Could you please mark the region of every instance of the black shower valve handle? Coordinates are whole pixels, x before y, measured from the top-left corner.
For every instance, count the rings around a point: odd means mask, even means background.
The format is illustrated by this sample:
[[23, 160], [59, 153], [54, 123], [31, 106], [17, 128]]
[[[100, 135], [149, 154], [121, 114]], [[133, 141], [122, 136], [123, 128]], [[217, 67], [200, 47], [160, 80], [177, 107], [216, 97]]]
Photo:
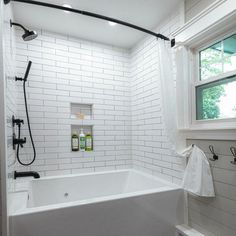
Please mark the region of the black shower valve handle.
[[22, 139], [13, 138], [13, 143], [14, 145], [18, 145], [18, 144], [22, 147], [24, 146], [22, 145], [26, 143], [26, 137], [25, 137]]
[[16, 119], [15, 122], [16, 125], [24, 124], [24, 120], [18, 119]]
[[25, 81], [25, 79], [24, 78], [15, 76], [15, 81]]
[[23, 148], [23, 143], [26, 143], [26, 137], [24, 137], [24, 140], [23, 138], [22, 143], [20, 143], [21, 148]]
[[13, 116], [12, 115], [12, 120], [13, 128], [15, 125], [20, 126], [22, 124], [24, 124], [24, 120], [22, 119], [17, 119]]

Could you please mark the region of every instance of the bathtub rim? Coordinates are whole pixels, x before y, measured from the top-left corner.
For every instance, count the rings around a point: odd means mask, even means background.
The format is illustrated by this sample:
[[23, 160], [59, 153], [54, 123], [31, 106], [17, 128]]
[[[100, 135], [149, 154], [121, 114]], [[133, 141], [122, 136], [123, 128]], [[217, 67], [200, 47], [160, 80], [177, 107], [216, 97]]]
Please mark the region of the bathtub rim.
[[[61, 209], [69, 208], [82, 205], [94, 204], [99, 203], [116, 200], [135, 197], [164, 192], [171, 191], [179, 190], [183, 190], [180, 186], [162, 179], [159, 177], [153, 176], [149, 174], [142, 172], [138, 170], [128, 169], [121, 170], [107, 171], [97, 172], [85, 173], [69, 175], [57, 176], [42, 177], [42, 179], [36, 180], [30, 180], [29, 182], [52, 179], [57, 179], [71, 177], [75, 177], [93, 175], [104, 174], [126, 172], [135, 172], [149, 178], [153, 179], [167, 185], [162, 187], [136, 191], [127, 193], [114, 194], [112, 195], [92, 198], [84, 200], [80, 200], [61, 203], [47, 205], [43, 206], [33, 207], [26, 207], [22, 209], [15, 211], [11, 211], [9, 215], [11, 217], [30, 214], [35, 213], [44, 212]], [[29, 189], [27, 190], [18, 191], [10, 193], [14, 199], [14, 194], [25, 194], [25, 200], [27, 203], [28, 197], [28, 193]]]
[[130, 168], [130, 169], [113, 170], [105, 171], [90, 172], [86, 173], [70, 174], [63, 175], [49, 176], [44, 176], [38, 179], [33, 179], [29, 181], [32, 182], [37, 182], [45, 180], [56, 179], [66, 178], [70, 178], [82, 176], [98, 175], [115, 173], [128, 172], [133, 172], [139, 174], [148, 178], [150, 178], [163, 183], [164, 184], [169, 185], [174, 187], [178, 187], [179, 185], [176, 184], [168, 181], [156, 176], [143, 172], [142, 171]]

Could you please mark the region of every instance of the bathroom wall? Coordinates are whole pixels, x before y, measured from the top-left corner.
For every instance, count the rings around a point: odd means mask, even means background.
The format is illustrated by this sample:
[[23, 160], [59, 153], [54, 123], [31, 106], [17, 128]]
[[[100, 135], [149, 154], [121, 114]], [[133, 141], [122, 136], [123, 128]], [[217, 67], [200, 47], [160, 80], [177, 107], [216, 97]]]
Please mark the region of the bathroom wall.
[[0, 213], [0, 220], [1, 224], [0, 229], [0, 235], [2, 235], [2, 229], [3, 209], [3, 204], [4, 206], [2, 194], [3, 194], [2, 188], [3, 188], [2, 184], [4, 183], [3, 176], [3, 172], [5, 172], [4, 168], [1, 167], [5, 166], [3, 159], [4, 160], [6, 153], [5, 151], [6, 147], [6, 143], [4, 138], [5, 134], [5, 116], [4, 101], [5, 103], [4, 96], [4, 78], [3, 53], [3, 39], [2, 41], [3, 29], [2, 31], [4, 21], [2, 17], [3, 13], [3, 5], [4, 4], [0, 3], [0, 132], [4, 134], [3, 137], [0, 137], [0, 165], [1, 169], [0, 184], [0, 208], [1, 212]]
[[[170, 148], [170, 145], [165, 134], [165, 130], [164, 121], [162, 115], [162, 107], [160, 86], [158, 50], [157, 40], [153, 37], [148, 37], [132, 49], [131, 58], [131, 100], [132, 122], [132, 154], [134, 167], [150, 173], [175, 183], [180, 183], [182, 177], [183, 169], [182, 160], [173, 154]], [[179, 12], [177, 11], [167, 19], [158, 27], [157, 32], [160, 32], [168, 36], [182, 24]]]
[[[33, 41], [23, 42], [20, 36], [22, 31], [17, 31], [16, 43], [17, 75], [23, 77], [28, 60], [32, 60], [33, 64], [27, 84], [27, 92], [29, 107], [29, 112], [37, 153], [37, 161], [29, 168], [19, 166], [17, 170], [31, 169], [39, 172], [43, 175], [55, 175], [127, 168], [131, 166], [131, 123], [130, 100], [129, 59], [129, 52], [123, 49], [81, 40], [40, 30], [37, 30], [40, 36]], [[89, 125], [93, 125], [94, 151], [90, 152], [71, 152], [71, 124], [79, 124], [76, 120], [70, 118], [70, 103], [93, 104], [93, 120], [83, 122]], [[27, 137], [27, 144], [20, 152], [25, 162], [29, 161], [32, 156], [27, 127], [25, 123], [22, 135]], [[22, 89], [22, 82], [18, 82], [18, 112], [20, 117], [26, 120]]]
[[[32, 169], [38, 171], [43, 175], [55, 175], [117, 169], [131, 167], [132, 165], [136, 168], [176, 183], [180, 183], [183, 171], [182, 160], [171, 153], [168, 141], [165, 135], [160, 92], [160, 82], [158, 76], [159, 65], [157, 43], [156, 38], [148, 37], [134, 47], [131, 51], [81, 40], [44, 31], [38, 30], [39, 36], [36, 40], [26, 43], [21, 40], [21, 31], [17, 31], [16, 41], [17, 53], [17, 76], [23, 76], [28, 60], [33, 60], [33, 65], [27, 86], [30, 116], [37, 152], [37, 160], [31, 168], [17, 166], [18, 170]], [[229, 151], [230, 146], [236, 146], [235, 142], [203, 140], [189, 140], [188, 144], [194, 143], [205, 151], [209, 157], [208, 144], [213, 144], [220, 158], [217, 162], [212, 163], [212, 169], [216, 188], [217, 198], [210, 200], [189, 196], [189, 221], [192, 226], [204, 233], [228, 236], [236, 235], [236, 230], [234, 221], [236, 213], [236, 190], [235, 181], [236, 168], [230, 163], [232, 157]], [[89, 123], [93, 125], [94, 143], [94, 151], [89, 153], [71, 152], [70, 146], [71, 124], [75, 123], [70, 118], [70, 102], [93, 104], [94, 119]], [[165, 20], [157, 30], [168, 35], [182, 24], [179, 13], [175, 13]], [[207, 0], [197, 1], [187, 1], [186, 10], [186, 21], [193, 17], [213, 1]], [[18, 89], [18, 97], [17, 104], [19, 117], [25, 118], [25, 109], [23, 104], [22, 83], [17, 81]], [[15, 94], [14, 90], [15, 82], [9, 80], [9, 115], [15, 112]], [[32, 150], [29, 144], [29, 138], [26, 123], [22, 134], [28, 139], [26, 147], [20, 152], [27, 162], [32, 155]], [[14, 160], [13, 153], [9, 147], [9, 160]], [[9, 124], [8, 129], [10, 138], [11, 132], [11, 127]]]
[[190, 20], [203, 10], [209, 6], [211, 4], [217, 0], [185, 0], [185, 20], [186, 22]]
[[[133, 48], [131, 52], [110, 46], [98, 44], [39, 30], [39, 36], [36, 40], [26, 43], [21, 40], [21, 31], [17, 31], [16, 43], [17, 51], [17, 75], [22, 76], [25, 71], [27, 61], [32, 59], [33, 65], [27, 85], [29, 108], [34, 137], [38, 154], [36, 163], [30, 168], [18, 166], [18, 170], [32, 169], [38, 171], [43, 175], [55, 175], [117, 169], [130, 167], [132, 164], [136, 168], [176, 183], [180, 183], [183, 171], [182, 160], [171, 153], [168, 141], [165, 135], [160, 92], [160, 82], [158, 76], [159, 65], [157, 43], [156, 39], [149, 36]], [[188, 144], [194, 143], [204, 150], [209, 158], [208, 145], [212, 144], [219, 155], [220, 159], [212, 164], [212, 169], [217, 197], [209, 200], [189, 195], [189, 224], [207, 235], [218, 235], [231, 236], [236, 235], [236, 230], [234, 221], [236, 213], [236, 189], [235, 180], [236, 170], [234, 165], [230, 164], [232, 157], [229, 151], [229, 146], [236, 146], [236, 142], [203, 140], [189, 140]], [[71, 152], [70, 145], [71, 125], [75, 122], [70, 119], [70, 102], [93, 104], [94, 119], [89, 123], [93, 126], [94, 140], [94, 151], [89, 153]], [[204, 8], [214, 1], [208, 0], [187, 1], [186, 8], [186, 22], [192, 18]], [[175, 13], [165, 20], [157, 30], [168, 35], [182, 24], [179, 13]], [[8, 107], [9, 115], [15, 112], [14, 82], [9, 79], [9, 88]], [[18, 82], [18, 115], [25, 119], [25, 111], [23, 103], [22, 83]], [[23, 134], [28, 140], [27, 147], [20, 151], [27, 162], [32, 155], [32, 150], [29, 144], [29, 138], [25, 123]], [[11, 148], [9, 148], [9, 160], [14, 160]], [[9, 124], [8, 129], [10, 138], [11, 132], [11, 127]], [[8, 60], [7, 64], [12, 65]]]
[[[188, 204], [189, 224], [206, 235], [235, 236], [236, 234], [235, 220], [236, 216], [236, 186], [235, 182], [236, 172], [236, 165], [229, 163], [234, 159], [230, 151], [230, 146], [236, 147], [236, 141], [214, 140], [188, 140], [187, 143], [189, 145], [194, 143], [200, 147], [206, 154], [208, 158], [212, 158], [212, 155], [209, 150], [209, 145], [213, 145], [216, 153], [219, 155], [219, 160], [214, 162], [210, 161], [214, 182], [216, 197], [211, 199], [198, 197], [188, 194]], [[186, 2], [185, 9], [186, 17], [186, 21], [190, 20], [205, 8], [216, 1], [214, 0], [191, 0]]]
[[8, 221], [7, 214], [8, 208], [7, 204], [8, 198], [8, 192], [12, 189], [12, 185], [13, 181], [10, 175], [8, 179], [8, 174], [11, 173], [13, 168], [15, 159], [14, 156], [14, 152], [12, 148], [12, 134], [11, 115], [16, 114], [17, 108], [16, 99], [16, 95], [17, 91], [14, 80], [15, 72], [15, 51], [14, 34], [14, 30], [10, 30], [10, 20], [12, 17], [12, 11], [10, 6], [5, 6], [1, 0], [0, 7], [0, 38], [0, 53], [1, 57], [0, 62], [0, 98], [1, 102], [0, 107], [0, 131], [1, 135], [0, 140], [0, 146], [1, 154], [0, 152], [1, 180], [1, 214], [1, 218], [0, 231], [0, 235], [6, 235], [8, 229], [7, 228]]
[[187, 140], [188, 145], [195, 144], [201, 148], [206, 154], [208, 158], [212, 158], [212, 155], [209, 150], [209, 145], [213, 145], [215, 152], [219, 155], [219, 160], [214, 162], [210, 161], [214, 182], [215, 189], [216, 193], [216, 197], [211, 199], [206, 198], [195, 197], [189, 194], [188, 199], [189, 223], [197, 229], [203, 233], [207, 235], [236, 236], [236, 226], [235, 222], [236, 216], [236, 165], [231, 164], [230, 162], [233, 161], [233, 157], [230, 151], [230, 147], [232, 146], [236, 147], [236, 141], [196, 140]]
[[3, 17], [3, 4], [1, 1], [0, 6], [0, 131], [3, 135], [0, 139], [0, 167], [1, 169], [0, 174], [1, 172], [0, 179], [0, 211], [1, 209], [0, 216], [0, 223], [1, 221], [0, 228], [0, 235], [2, 235], [2, 231], [3, 211], [4, 200], [3, 193], [4, 176], [3, 172], [6, 172], [5, 168], [2, 166], [6, 166], [4, 161], [6, 153], [5, 128], [5, 112], [4, 101], [5, 103], [4, 96], [4, 91], [5, 93], [4, 86], [4, 67], [3, 62], [4, 64], [3, 51], [3, 36], [2, 38], [3, 32], [3, 27], [4, 21], [2, 15]]
[[[15, 81], [16, 62], [15, 53], [15, 29], [10, 27], [10, 19], [13, 19], [11, 10], [10, 6], [5, 6], [4, 25], [4, 39], [3, 37], [4, 43], [4, 68], [5, 76], [6, 98], [6, 111], [7, 133], [7, 156], [8, 170], [8, 174], [11, 174], [14, 169], [16, 162], [15, 155], [15, 151], [13, 150], [12, 143], [13, 128], [12, 125], [12, 115], [17, 116], [17, 87]], [[13, 185], [13, 179], [11, 175], [9, 175], [8, 182], [8, 188], [11, 192]]]
[[[22, 31], [17, 31], [17, 75], [24, 75], [27, 60], [32, 60], [33, 64], [27, 88], [28, 94], [30, 115], [37, 153], [37, 160], [30, 168], [18, 166], [18, 170], [32, 169], [38, 171], [43, 175], [55, 175], [117, 169], [131, 167], [133, 162], [135, 168], [141, 169], [179, 184], [182, 175], [181, 159], [172, 155], [164, 131], [161, 108], [158, 73], [158, 54], [155, 37], [147, 37], [130, 51], [105, 45], [98, 44], [39, 30], [39, 37], [35, 40], [25, 43], [20, 36]], [[94, 138], [94, 152], [70, 152], [71, 146], [70, 142], [71, 132], [70, 126], [74, 121], [70, 119], [70, 102], [93, 104], [94, 120], [92, 121]], [[170, 35], [181, 23], [180, 13], [177, 11], [166, 19], [157, 30], [166, 35]], [[21, 153], [27, 163], [32, 156], [32, 149], [29, 144], [29, 138], [26, 124], [22, 136], [26, 136], [28, 141]], [[19, 116], [25, 118], [25, 110], [23, 101], [22, 82], [18, 82], [18, 110]]]

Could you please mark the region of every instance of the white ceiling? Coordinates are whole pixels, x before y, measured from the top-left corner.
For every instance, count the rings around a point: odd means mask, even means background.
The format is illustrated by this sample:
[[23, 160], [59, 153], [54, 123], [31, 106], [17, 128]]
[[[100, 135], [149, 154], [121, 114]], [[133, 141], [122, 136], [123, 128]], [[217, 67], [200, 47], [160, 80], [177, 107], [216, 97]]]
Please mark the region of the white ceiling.
[[[22, 24], [27, 27], [32, 29], [37, 28], [41, 28], [50, 31], [90, 40], [98, 42], [126, 48], [130, 48], [143, 38], [147, 34], [119, 25], [111, 27], [106, 21], [72, 13], [66, 13], [60, 10], [53, 9], [22, 3], [12, 2], [15, 21]], [[157, 25], [175, 9], [182, 0], [41, 0], [41, 1], [60, 5], [65, 4], [69, 4], [74, 8], [82, 10], [89, 11], [107, 16], [132, 23], [150, 30], [154, 29]]]

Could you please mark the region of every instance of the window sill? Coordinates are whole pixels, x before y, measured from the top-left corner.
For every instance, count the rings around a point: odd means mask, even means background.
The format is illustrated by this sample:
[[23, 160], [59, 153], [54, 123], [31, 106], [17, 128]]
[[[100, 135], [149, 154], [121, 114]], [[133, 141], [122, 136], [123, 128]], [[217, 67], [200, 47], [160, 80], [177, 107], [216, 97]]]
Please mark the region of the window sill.
[[210, 127], [206, 128], [198, 127], [194, 127], [179, 129], [180, 132], [184, 135], [186, 139], [199, 139], [222, 140], [236, 140], [236, 127], [218, 127], [220, 126], [213, 128]]

